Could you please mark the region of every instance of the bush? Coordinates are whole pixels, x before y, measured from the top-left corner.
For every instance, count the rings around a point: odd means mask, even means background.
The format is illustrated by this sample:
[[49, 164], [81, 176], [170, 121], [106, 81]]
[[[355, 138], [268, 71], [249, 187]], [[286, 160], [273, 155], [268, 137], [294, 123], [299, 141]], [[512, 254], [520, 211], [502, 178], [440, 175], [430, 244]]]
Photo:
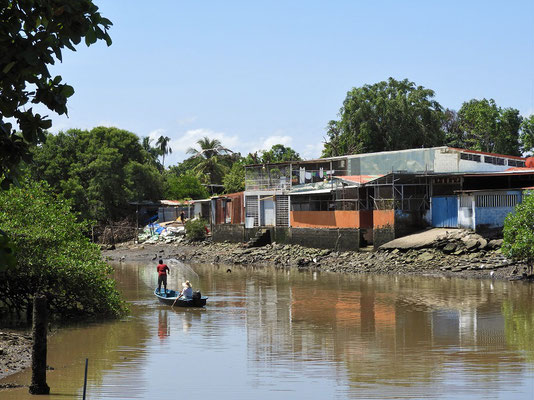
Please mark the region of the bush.
[[186, 233], [186, 237], [190, 240], [198, 241], [200, 240], [204, 240], [206, 236], [206, 231], [207, 221], [203, 219], [193, 219], [187, 221], [185, 225]]
[[66, 200], [51, 193], [50, 187], [46, 183], [26, 182], [20, 187], [13, 187], [9, 190], [0, 192], [0, 226], [10, 237], [15, 247], [16, 265], [0, 267], [0, 307], [10, 311], [25, 312], [30, 305], [35, 293], [40, 292], [47, 296], [52, 314], [64, 318], [76, 316], [101, 316], [118, 317], [126, 311], [125, 303], [121, 299], [114, 280], [109, 277], [113, 269], [102, 261], [101, 254], [98, 246], [90, 242], [84, 234], [88, 228], [87, 222], [76, 222], [76, 215], [72, 213], [70, 203]]
[[534, 194], [529, 192], [524, 197], [523, 201], [515, 207], [515, 210], [506, 217], [503, 230], [503, 241], [502, 252], [507, 256], [515, 259], [527, 261], [530, 275], [533, 271], [534, 259]]

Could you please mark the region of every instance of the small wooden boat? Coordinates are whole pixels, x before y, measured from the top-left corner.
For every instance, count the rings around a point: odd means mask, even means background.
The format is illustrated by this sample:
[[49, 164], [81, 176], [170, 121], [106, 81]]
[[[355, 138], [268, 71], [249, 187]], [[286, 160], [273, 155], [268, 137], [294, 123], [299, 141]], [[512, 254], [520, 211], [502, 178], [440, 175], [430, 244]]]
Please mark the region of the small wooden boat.
[[189, 299], [185, 298], [178, 298], [180, 292], [173, 290], [167, 289], [165, 293], [163, 293], [163, 290], [159, 293], [156, 287], [154, 294], [158, 299], [162, 303], [168, 305], [172, 305], [180, 307], [203, 307], [206, 305], [207, 297], [202, 297], [200, 292], [193, 292], [193, 298]]

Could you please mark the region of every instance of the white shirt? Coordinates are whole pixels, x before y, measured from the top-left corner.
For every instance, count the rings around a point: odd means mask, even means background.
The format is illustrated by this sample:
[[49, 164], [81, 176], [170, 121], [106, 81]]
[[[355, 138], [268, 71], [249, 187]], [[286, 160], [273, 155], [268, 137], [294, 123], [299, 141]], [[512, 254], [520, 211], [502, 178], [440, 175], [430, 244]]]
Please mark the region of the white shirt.
[[193, 289], [190, 287], [185, 287], [182, 292], [182, 296], [186, 298], [192, 298], [193, 294]]

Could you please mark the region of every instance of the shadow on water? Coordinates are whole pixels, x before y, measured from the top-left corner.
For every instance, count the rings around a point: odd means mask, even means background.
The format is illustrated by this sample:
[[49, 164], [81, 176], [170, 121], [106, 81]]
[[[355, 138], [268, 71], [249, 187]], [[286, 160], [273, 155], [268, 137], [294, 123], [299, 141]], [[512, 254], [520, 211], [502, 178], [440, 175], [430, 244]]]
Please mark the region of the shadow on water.
[[[90, 358], [89, 392], [93, 398], [151, 398], [155, 395], [169, 397], [183, 393], [184, 384], [197, 398], [269, 399], [280, 395], [311, 399], [338, 398], [439, 398], [477, 399], [484, 397], [489, 390], [495, 398], [522, 399], [534, 392], [533, 351], [534, 308], [532, 286], [520, 283], [390, 276], [344, 275], [280, 269], [232, 267], [231, 274], [224, 265], [185, 265], [167, 260], [172, 268], [168, 287], [175, 287], [187, 278], [209, 298], [206, 309], [173, 308], [158, 304], [151, 293], [157, 281], [154, 265], [121, 264], [116, 266], [115, 275], [124, 296], [131, 304], [132, 314], [123, 320], [68, 328], [49, 338], [50, 365], [56, 369], [49, 372], [49, 384], [55, 393], [52, 397], [80, 396], [85, 356]], [[2, 399], [30, 398], [22, 388], [0, 392]], [[8, 378], [13, 382], [28, 382], [28, 372]]]

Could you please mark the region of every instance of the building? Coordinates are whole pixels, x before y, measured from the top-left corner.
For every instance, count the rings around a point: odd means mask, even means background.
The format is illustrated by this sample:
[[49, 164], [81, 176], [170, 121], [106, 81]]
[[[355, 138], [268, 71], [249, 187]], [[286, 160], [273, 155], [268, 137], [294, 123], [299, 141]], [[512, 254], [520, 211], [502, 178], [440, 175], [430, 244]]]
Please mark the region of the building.
[[[470, 226], [475, 230], [485, 227], [498, 229], [500, 217], [488, 223], [489, 214], [479, 205], [488, 203], [475, 203], [483, 193], [469, 197], [469, 190], [491, 190], [483, 195], [490, 196], [493, 190], [511, 189], [505, 178], [493, 181], [493, 176], [504, 177], [516, 176], [517, 188], [534, 185], [527, 176], [531, 176], [532, 172], [524, 172], [526, 158], [445, 147], [435, 147], [353, 155], [312, 160], [246, 166], [245, 191], [242, 195], [244, 219], [227, 224], [228, 212], [223, 209], [229, 200], [214, 200], [217, 211], [213, 225], [226, 225], [223, 236], [247, 240], [261, 230], [269, 230], [273, 241], [344, 250], [372, 244], [376, 246], [428, 226]], [[467, 218], [467, 199], [472, 197], [475, 204], [471, 207], [476, 218], [470, 222]], [[483, 182], [499, 182], [482, 188]], [[519, 172], [510, 175], [510, 168]], [[454, 217], [454, 202], [456, 202], [456, 217]], [[460, 208], [464, 214], [459, 217]], [[233, 236], [230, 231], [239, 232]], [[518, 193], [506, 193], [512, 196]], [[223, 234], [222, 228], [217, 232]]]

